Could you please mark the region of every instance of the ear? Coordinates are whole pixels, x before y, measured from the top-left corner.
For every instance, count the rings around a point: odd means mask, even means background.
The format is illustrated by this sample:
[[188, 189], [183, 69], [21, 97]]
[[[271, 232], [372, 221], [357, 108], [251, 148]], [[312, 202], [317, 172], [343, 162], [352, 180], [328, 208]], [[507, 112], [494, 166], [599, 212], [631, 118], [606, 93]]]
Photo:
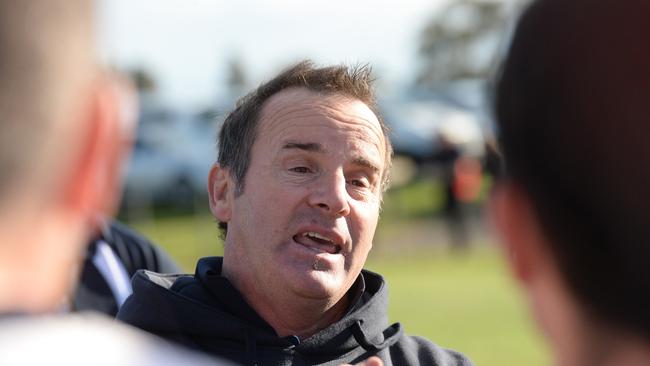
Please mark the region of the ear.
[[492, 193], [489, 205], [490, 216], [499, 237], [505, 255], [516, 278], [525, 286], [530, 286], [535, 277], [547, 266], [543, 261], [547, 260], [545, 239], [531, 201], [526, 192], [513, 182], [500, 182], [495, 187]]
[[208, 189], [210, 209], [214, 217], [218, 219], [219, 221], [227, 223], [231, 219], [232, 211], [232, 206], [234, 199], [234, 189], [235, 185], [229, 169], [223, 167], [216, 162], [212, 167], [209, 174]]
[[110, 79], [102, 78], [95, 82], [90, 90], [87, 104], [84, 108], [85, 112], [80, 113], [81, 118], [80, 125], [86, 126], [85, 133], [80, 140], [81, 147], [67, 187], [70, 187], [66, 195], [69, 207], [77, 211], [90, 221], [100, 214], [105, 214], [109, 207], [113, 207], [119, 198], [119, 188], [118, 183], [121, 177], [123, 126], [124, 122], [120, 118], [125, 114], [120, 114], [118, 90]]

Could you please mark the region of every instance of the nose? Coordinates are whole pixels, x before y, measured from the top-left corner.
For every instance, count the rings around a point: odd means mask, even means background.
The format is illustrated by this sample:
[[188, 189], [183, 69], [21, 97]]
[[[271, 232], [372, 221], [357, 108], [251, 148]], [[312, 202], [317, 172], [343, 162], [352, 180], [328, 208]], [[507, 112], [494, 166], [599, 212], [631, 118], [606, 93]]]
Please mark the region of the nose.
[[312, 207], [316, 207], [329, 215], [337, 217], [343, 217], [349, 215], [350, 211], [349, 200], [348, 202], [349, 196], [346, 187], [346, 181], [341, 171], [339, 173], [321, 177], [318, 182], [316, 187], [313, 191], [309, 198], [309, 203]]

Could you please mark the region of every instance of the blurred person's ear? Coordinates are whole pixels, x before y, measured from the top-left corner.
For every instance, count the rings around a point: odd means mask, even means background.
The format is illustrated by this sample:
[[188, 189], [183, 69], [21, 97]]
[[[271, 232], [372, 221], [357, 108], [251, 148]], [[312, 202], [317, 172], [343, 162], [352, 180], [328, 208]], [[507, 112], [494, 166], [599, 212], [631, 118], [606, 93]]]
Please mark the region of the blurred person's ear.
[[65, 199], [68, 206], [71, 210], [90, 220], [89, 225], [94, 225], [94, 219], [98, 213], [105, 213], [111, 210], [119, 199], [119, 189], [115, 187], [120, 182], [123, 151], [123, 141], [125, 130], [125, 124], [130, 122], [124, 121], [125, 114], [121, 109], [120, 103], [124, 97], [120, 94], [123, 90], [122, 86], [117, 85], [115, 79], [108, 77], [103, 77], [94, 83], [90, 90], [85, 113], [81, 113], [81, 125], [86, 126], [85, 133], [80, 140], [80, 148], [71, 172], [67, 179]]
[[541, 253], [544, 249], [543, 236], [534, 213], [532, 203], [526, 194], [516, 183], [505, 181], [497, 184], [492, 193], [490, 201], [490, 216], [499, 236], [503, 251], [509, 263], [515, 277], [525, 286], [530, 284], [539, 269], [540, 261], [546, 256]]
[[[114, 102], [114, 107], [111, 107], [111, 118], [114, 118], [113, 124], [118, 126], [118, 135], [113, 143], [117, 148], [116, 157], [107, 162], [110, 164], [107, 168], [107, 176], [112, 181], [106, 181], [107, 197], [99, 211], [100, 215], [111, 217], [115, 214], [121, 201], [123, 184], [123, 168], [127, 162], [131, 155], [136, 138], [136, 132], [138, 121], [138, 99], [135, 86], [130, 79], [115, 73], [110, 74], [109, 87], [112, 87], [112, 95]], [[113, 114], [116, 110], [119, 114]]]
[[229, 169], [221, 167], [220, 163], [215, 163], [211, 169], [209, 174], [208, 185], [209, 202], [211, 211], [214, 217], [218, 219], [221, 222], [227, 223], [231, 219], [232, 209], [232, 202], [234, 198], [234, 193], [235, 185]]

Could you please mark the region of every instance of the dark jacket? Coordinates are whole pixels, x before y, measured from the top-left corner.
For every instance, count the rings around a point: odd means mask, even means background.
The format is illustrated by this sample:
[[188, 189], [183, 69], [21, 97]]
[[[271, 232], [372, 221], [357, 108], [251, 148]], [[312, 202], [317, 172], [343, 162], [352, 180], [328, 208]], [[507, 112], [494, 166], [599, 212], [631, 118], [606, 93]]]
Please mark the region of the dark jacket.
[[108, 244], [126, 271], [130, 279], [138, 270], [144, 269], [162, 273], [183, 273], [180, 268], [163, 250], [153, 244], [143, 236], [123, 224], [116, 221], [109, 221], [104, 226], [100, 235], [92, 240], [89, 245], [83, 265], [79, 282], [73, 298], [73, 311], [97, 311], [114, 317], [118, 310], [118, 304], [108, 284], [106, 279], [93, 263], [92, 259], [95, 254], [97, 243], [101, 240]]
[[133, 279], [134, 293], [126, 302], [118, 314], [118, 319], [170, 340], [228, 359], [240, 364], [255, 365], [337, 365], [343, 363], [355, 363], [376, 354], [388, 365], [471, 365], [462, 354], [440, 348], [424, 338], [405, 336], [399, 323], [388, 325], [386, 286], [381, 276], [364, 270], [362, 274], [365, 287], [362, 295], [342, 319], [301, 342], [296, 336], [279, 337], [269, 325], [260, 318], [221, 274], [222, 258], [213, 257], [200, 259], [194, 276], [162, 275], [140, 270]]

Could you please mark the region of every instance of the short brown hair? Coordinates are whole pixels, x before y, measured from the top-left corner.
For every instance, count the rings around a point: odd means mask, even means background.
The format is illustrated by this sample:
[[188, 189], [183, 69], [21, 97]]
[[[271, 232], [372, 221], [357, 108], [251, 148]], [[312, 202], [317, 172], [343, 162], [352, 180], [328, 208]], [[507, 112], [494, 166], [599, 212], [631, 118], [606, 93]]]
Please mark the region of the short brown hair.
[[[289, 88], [304, 88], [312, 91], [345, 96], [361, 101], [369, 107], [378, 118], [386, 143], [385, 149], [386, 163], [382, 176], [382, 189], [385, 190], [388, 185], [390, 165], [392, 156], [392, 148], [389, 138], [389, 129], [379, 114], [375, 97], [373, 85], [374, 80], [371, 69], [367, 64], [354, 66], [339, 65], [317, 68], [310, 60], [305, 60], [286, 69], [273, 79], [262, 84], [256, 89], [239, 100], [235, 108], [226, 118], [219, 133], [218, 144], [219, 155], [218, 161], [221, 166], [230, 169], [236, 184], [235, 192], [237, 196], [243, 192], [245, 183], [245, 176], [250, 163], [252, 147], [255, 140], [261, 112], [266, 101], [274, 95]], [[225, 225], [221, 223], [222, 230]]]

